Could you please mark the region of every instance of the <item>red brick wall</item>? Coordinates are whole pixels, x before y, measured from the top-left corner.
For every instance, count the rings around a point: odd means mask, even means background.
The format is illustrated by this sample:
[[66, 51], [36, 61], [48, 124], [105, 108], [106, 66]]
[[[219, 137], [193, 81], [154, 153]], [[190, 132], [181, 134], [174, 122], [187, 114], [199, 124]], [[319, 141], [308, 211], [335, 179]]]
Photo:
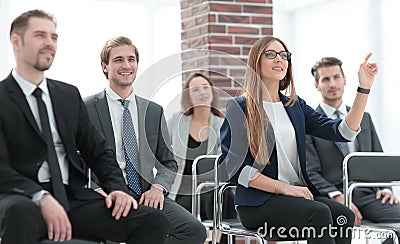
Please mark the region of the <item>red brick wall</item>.
[[181, 8], [182, 30], [181, 38], [183, 79], [185, 79], [190, 72], [196, 70], [203, 72], [211, 78], [215, 85], [219, 87], [223, 90], [221, 99], [225, 101], [227, 96], [240, 94], [241, 90], [240, 86], [243, 82], [248, 53], [252, 44], [259, 38], [264, 35], [272, 34], [272, 0], [221, 0], [217, 1], [189, 0], [181, 0]]

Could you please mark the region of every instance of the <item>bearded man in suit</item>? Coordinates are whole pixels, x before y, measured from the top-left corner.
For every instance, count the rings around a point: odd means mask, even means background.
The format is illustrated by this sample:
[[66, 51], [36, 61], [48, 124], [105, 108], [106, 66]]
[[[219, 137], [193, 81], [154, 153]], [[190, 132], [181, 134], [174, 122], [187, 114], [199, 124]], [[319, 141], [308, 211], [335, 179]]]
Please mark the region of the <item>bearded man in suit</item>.
[[[87, 239], [111, 240], [129, 243], [163, 243], [167, 236], [168, 222], [161, 212], [153, 208], [138, 205], [135, 199], [130, 196], [121, 171], [118, 166], [113, 149], [108, 146], [104, 138], [90, 121], [86, 108], [76, 87], [56, 80], [45, 78], [44, 71], [50, 68], [56, 53], [58, 35], [56, 31], [55, 17], [41, 10], [31, 10], [20, 15], [11, 24], [10, 39], [15, 55], [16, 67], [7, 78], [0, 83], [0, 238], [2, 244], [29, 244], [36, 243], [45, 238], [57, 241], [69, 240], [73, 237], [83, 237]], [[86, 173], [87, 166], [95, 172], [103, 189], [107, 194], [106, 198], [92, 190], [85, 187], [88, 181]]]

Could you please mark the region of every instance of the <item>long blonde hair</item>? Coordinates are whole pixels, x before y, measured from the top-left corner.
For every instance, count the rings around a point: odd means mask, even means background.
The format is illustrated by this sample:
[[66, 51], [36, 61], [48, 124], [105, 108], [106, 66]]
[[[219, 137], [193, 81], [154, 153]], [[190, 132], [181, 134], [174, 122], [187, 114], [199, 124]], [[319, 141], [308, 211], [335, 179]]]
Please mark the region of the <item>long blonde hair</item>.
[[[246, 111], [247, 133], [250, 146], [250, 153], [259, 165], [265, 165], [269, 164], [268, 150], [266, 136], [267, 132], [264, 123], [269, 122], [262, 105], [263, 97], [262, 90], [263, 83], [261, 79], [261, 67], [260, 61], [263, 50], [273, 41], [278, 41], [283, 45], [286, 51], [288, 51], [287, 46], [278, 38], [271, 36], [264, 36], [255, 42], [251, 48], [249, 54], [246, 71], [244, 85], [245, 90], [243, 94], [246, 99], [246, 103], [247, 107]], [[280, 81], [279, 88], [280, 91], [285, 90], [290, 92], [290, 100], [284, 105], [287, 106], [292, 105], [295, 101], [295, 89], [293, 80], [291, 59], [288, 59], [288, 66], [286, 76]]]

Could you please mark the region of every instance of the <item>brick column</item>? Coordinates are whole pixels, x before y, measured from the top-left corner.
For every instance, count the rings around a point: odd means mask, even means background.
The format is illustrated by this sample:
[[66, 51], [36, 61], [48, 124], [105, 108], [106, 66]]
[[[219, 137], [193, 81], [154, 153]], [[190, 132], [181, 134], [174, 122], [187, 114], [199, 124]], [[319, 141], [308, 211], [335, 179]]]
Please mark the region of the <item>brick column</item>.
[[217, 87], [219, 87], [226, 92], [221, 99], [225, 101], [227, 96], [239, 94], [243, 83], [248, 53], [253, 43], [262, 36], [272, 34], [272, 0], [226, 0], [222, 1], [186, 0], [181, 0], [182, 36], [182, 61], [183, 79], [185, 79], [191, 70], [198, 70], [209, 76]]

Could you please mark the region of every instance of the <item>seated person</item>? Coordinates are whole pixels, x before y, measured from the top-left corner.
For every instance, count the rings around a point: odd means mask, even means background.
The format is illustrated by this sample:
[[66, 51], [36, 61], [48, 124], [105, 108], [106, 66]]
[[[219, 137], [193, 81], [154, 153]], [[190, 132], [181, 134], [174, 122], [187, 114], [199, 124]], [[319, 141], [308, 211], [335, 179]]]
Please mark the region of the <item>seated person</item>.
[[[157, 209], [138, 204], [134, 198], [130, 196], [121, 171], [117, 163], [114, 152], [107, 144], [104, 138], [90, 121], [84, 104], [77, 88], [71, 85], [44, 77], [44, 71], [50, 69], [56, 53], [58, 36], [54, 16], [41, 10], [32, 10], [21, 14], [11, 24], [10, 39], [15, 55], [16, 67], [7, 78], [0, 82], [0, 243], [5, 244], [34, 244], [45, 238], [56, 241], [69, 240], [73, 237], [100, 240], [110, 240], [129, 243], [164, 243], [169, 225], [167, 218]], [[89, 167], [98, 177], [107, 195], [105, 198], [91, 189], [86, 188], [87, 178], [79, 157], [78, 151]]]
[[[133, 87], [133, 83], [136, 77], [139, 59], [138, 49], [134, 46], [129, 38], [120, 36], [107, 41], [101, 52], [101, 67], [109, 85], [104, 91], [86, 98], [85, 103], [92, 121], [115, 151], [118, 163], [125, 177], [131, 195], [139, 201], [139, 205], [148, 206], [160, 210], [167, 218], [170, 224], [166, 244], [191, 243], [198, 244], [203, 243], [206, 238], [206, 232], [203, 225], [196, 218], [174, 201], [166, 196], [170, 191], [178, 167], [168, 144], [170, 141], [162, 106], [136, 95]], [[157, 173], [154, 177], [153, 169], [157, 168]]]
[[[189, 211], [192, 211], [192, 163], [197, 156], [204, 155], [215, 155], [221, 153], [220, 145], [219, 130], [223, 120], [223, 115], [218, 106], [218, 93], [210, 79], [200, 73], [194, 73], [185, 81], [182, 88], [181, 105], [182, 112], [174, 114], [168, 122], [174, 153], [179, 166], [177, 176], [171, 190], [170, 197], [176, 200], [176, 202]], [[202, 219], [213, 219], [213, 195], [212, 188], [208, 188], [209, 191], [202, 194], [200, 198], [200, 204], [201, 208], [200, 213]], [[233, 196], [231, 191], [227, 191], [224, 201], [223, 218], [236, 218], [236, 212], [233, 205]], [[226, 237], [223, 237], [220, 243], [226, 243]]]
[[[343, 143], [341, 144], [321, 139], [311, 135], [306, 137], [307, 147], [307, 170], [310, 180], [314, 185], [323, 195], [343, 204], [344, 203], [343, 186], [342, 182], [343, 178], [342, 164], [345, 156], [351, 152], [381, 152], [383, 151], [380, 141], [369, 113], [364, 112], [360, 127], [361, 131], [353, 142]], [[324, 57], [313, 66], [311, 72], [315, 80], [315, 86], [322, 96], [322, 101], [316, 110], [331, 118], [338, 118], [343, 119], [351, 108], [343, 103], [342, 97], [347, 80], [342, 68], [342, 62], [338, 59], [334, 57]], [[352, 199], [352, 209], [356, 216], [355, 224], [358, 225], [364, 219], [374, 222], [400, 222], [400, 208], [398, 199], [392, 193], [390, 189], [365, 188], [355, 188]]]
[[[309, 134], [329, 140], [342, 142], [354, 140], [359, 130], [362, 114], [368, 98], [367, 94], [360, 92], [355, 96], [354, 105], [344, 120], [332, 120], [312, 109], [303, 99], [296, 95], [292, 71], [291, 55], [286, 44], [278, 38], [271, 36], [264, 36], [257, 40], [250, 49], [244, 84], [244, 95], [228, 101], [224, 121], [221, 127], [221, 147], [227, 170], [231, 183], [236, 184], [235, 202], [240, 219], [244, 227], [263, 233], [267, 237], [282, 240], [307, 240], [307, 244], [332, 244], [337, 243], [350, 244], [352, 239], [352, 229], [355, 217], [352, 211], [345, 206], [330, 199], [321, 196], [310, 180], [306, 171], [306, 157], [305, 136]], [[368, 53], [359, 68], [359, 86], [365, 89], [370, 89], [378, 72], [377, 64], [368, 61], [372, 54]], [[348, 219], [344, 225], [336, 220], [340, 217]], [[312, 234], [304, 229], [313, 229], [318, 235]]]

